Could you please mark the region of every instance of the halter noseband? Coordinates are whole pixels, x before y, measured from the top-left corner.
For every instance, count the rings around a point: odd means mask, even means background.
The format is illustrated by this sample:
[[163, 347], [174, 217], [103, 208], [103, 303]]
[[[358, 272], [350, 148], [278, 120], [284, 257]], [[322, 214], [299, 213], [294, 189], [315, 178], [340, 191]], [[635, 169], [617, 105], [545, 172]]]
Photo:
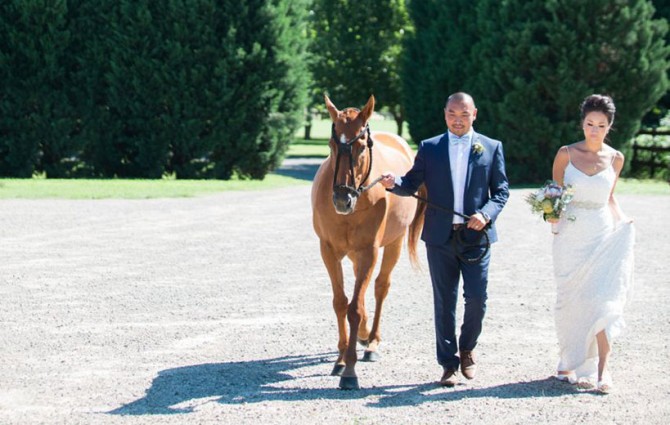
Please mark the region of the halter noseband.
[[[333, 122], [332, 126], [331, 137], [337, 145], [337, 152], [334, 176], [333, 177], [333, 191], [344, 191], [354, 197], [358, 197], [363, 192], [375, 185], [373, 184], [364, 186], [370, 175], [372, 168], [372, 161], [373, 157], [372, 152], [373, 141], [370, 134], [369, 123], [352, 139], [345, 142], [340, 142], [335, 131], [335, 125]], [[358, 188], [356, 187], [352, 146], [355, 142], [365, 135], [366, 133], [368, 137], [367, 142], [367, 147], [369, 151], [370, 159], [369, 166], [366, 174]], [[344, 155], [349, 157], [349, 169], [352, 185], [343, 184], [337, 185], [337, 178], [340, 162], [340, 157]]]

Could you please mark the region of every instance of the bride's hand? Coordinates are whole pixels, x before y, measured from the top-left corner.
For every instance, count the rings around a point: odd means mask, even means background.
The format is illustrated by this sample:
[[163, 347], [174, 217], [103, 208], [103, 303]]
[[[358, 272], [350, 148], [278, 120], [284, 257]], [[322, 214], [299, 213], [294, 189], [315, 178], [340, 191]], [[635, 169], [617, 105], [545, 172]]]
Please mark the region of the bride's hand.
[[546, 221], [547, 222], [551, 224], [555, 224], [559, 223], [560, 219], [556, 218], [547, 218]]

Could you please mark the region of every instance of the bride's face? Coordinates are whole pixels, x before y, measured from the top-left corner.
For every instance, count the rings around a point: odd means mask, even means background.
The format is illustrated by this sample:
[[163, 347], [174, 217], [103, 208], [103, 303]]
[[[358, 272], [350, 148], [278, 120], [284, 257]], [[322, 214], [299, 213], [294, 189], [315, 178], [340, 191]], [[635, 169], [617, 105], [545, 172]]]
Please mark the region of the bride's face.
[[585, 139], [589, 141], [598, 142], [603, 142], [611, 126], [606, 115], [604, 113], [596, 111], [591, 111], [585, 117], [583, 123], [583, 128]]

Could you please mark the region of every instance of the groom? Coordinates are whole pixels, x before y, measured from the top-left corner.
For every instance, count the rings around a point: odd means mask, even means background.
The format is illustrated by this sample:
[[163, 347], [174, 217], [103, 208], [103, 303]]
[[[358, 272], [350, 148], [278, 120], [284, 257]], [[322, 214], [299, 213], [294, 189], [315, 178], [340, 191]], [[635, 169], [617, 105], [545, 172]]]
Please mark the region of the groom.
[[[460, 216], [429, 206], [426, 211], [422, 238], [426, 244], [427, 255], [433, 290], [438, 363], [444, 368], [439, 384], [449, 387], [456, 385], [459, 366], [466, 379], [473, 379], [476, 371], [474, 349], [482, 329], [482, 323], [486, 309], [488, 274], [490, 250], [483, 256], [480, 262], [473, 264], [463, 260], [458, 252], [458, 244], [451, 243], [456, 231], [464, 227], [465, 238], [472, 237], [479, 231], [487, 231], [491, 243], [497, 240], [495, 221], [508, 199], [509, 193], [501, 142], [489, 138], [474, 131], [472, 125], [476, 118], [477, 110], [471, 95], [461, 92], [450, 95], [444, 111], [448, 132], [421, 142], [412, 168], [402, 178], [386, 172], [381, 182], [384, 187], [401, 196], [413, 195], [422, 183], [426, 186], [429, 203], [470, 216], [467, 222]], [[456, 308], [460, 275], [462, 276], [465, 305], [463, 322], [459, 339], [456, 339]]]

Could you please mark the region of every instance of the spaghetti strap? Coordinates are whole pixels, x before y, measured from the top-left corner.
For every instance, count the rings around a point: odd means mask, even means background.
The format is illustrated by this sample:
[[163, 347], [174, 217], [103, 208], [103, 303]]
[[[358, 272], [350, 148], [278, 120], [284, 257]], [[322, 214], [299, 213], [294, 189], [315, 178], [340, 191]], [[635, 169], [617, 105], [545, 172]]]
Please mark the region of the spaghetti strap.
[[569, 148], [570, 147], [566, 145], [565, 148], [568, 155], [568, 159], [570, 164], [572, 164], [571, 159]]
[[616, 158], [618, 151], [615, 150], [614, 154], [612, 156], [611, 163], [610, 161], [610, 166], [613, 166], [613, 164]]

